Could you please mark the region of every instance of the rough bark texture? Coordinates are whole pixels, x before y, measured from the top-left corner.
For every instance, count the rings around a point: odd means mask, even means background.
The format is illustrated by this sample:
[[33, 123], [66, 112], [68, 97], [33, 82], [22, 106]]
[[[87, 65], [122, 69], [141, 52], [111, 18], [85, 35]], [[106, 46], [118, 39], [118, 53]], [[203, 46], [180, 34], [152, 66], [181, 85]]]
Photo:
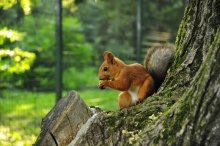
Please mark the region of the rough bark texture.
[[[74, 129], [72, 136], [72, 141], [69, 145], [80, 145], [85, 146], [96, 145], [194, 145], [220, 145], [220, 0], [190, 0], [185, 10], [185, 13], [180, 26], [176, 42], [177, 47], [175, 61], [168, 74], [164, 82], [158, 92], [152, 96], [148, 98], [142, 103], [133, 107], [116, 112], [111, 112], [103, 111], [98, 113], [90, 119], [85, 132], [78, 132], [78, 129]], [[65, 124], [61, 124], [63, 128]], [[50, 125], [44, 127], [50, 127]]]

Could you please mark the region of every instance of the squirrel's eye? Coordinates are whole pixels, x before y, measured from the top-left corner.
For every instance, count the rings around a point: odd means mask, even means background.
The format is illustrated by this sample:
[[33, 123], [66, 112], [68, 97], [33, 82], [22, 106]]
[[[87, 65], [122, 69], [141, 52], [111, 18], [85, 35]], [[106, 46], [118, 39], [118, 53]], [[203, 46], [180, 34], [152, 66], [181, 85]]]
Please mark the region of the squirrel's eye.
[[108, 69], [108, 67], [104, 67], [103, 70], [103, 71], [107, 71]]

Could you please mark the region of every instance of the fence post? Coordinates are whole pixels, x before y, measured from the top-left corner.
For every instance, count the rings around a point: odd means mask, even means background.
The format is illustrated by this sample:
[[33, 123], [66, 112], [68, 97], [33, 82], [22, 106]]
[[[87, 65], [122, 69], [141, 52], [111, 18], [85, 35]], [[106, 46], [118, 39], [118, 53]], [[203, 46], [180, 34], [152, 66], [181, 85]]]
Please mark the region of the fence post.
[[62, 0], [56, 0], [57, 4], [56, 15], [56, 102], [63, 97], [62, 96]]
[[137, 0], [137, 9], [136, 28], [137, 29], [136, 36], [136, 56], [137, 62], [139, 62], [140, 64], [141, 59], [141, 55], [142, 39], [142, 4], [143, 4], [142, 0]]

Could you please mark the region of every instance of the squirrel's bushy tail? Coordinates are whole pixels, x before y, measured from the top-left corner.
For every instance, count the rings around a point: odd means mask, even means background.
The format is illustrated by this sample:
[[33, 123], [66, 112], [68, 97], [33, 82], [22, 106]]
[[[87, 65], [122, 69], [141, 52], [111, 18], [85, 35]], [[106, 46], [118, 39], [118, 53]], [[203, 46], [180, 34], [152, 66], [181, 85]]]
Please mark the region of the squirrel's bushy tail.
[[160, 85], [163, 81], [167, 73], [167, 71], [172, 64], [174, 60], [174, 56], [175, 48], [173, 45], [167, 44], [161, 44], [163, 45], [153, 47], [148, 50], [144, 61], [144, 65], [145, 67], [149, 72], [152, 76], [156, 82], [156, 83], [159, 87]]

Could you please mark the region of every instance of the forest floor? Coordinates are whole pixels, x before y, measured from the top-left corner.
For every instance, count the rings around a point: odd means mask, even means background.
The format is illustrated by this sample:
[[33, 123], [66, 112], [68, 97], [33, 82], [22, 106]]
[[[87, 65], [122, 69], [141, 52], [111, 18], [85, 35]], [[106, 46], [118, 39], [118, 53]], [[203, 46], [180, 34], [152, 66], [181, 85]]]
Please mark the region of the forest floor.
[[[40, 132], [40, 127], [42, 118], [48, 113], [55, 103], [55, 93], [51, 92], [36, 92], [16, 90], [2, 90], [0, 94], [0, 145], [9, 146], [13, 145], [14, 146], [25, 146], [32, 145], [35, 141]], [[105, 110], [118, 110], [117, 103], [117, 96], [118, 92], [111, 90], [107, 89], [103, 91], [94, 89], [92, 90], [87, 90], [79, 91], [80, 95], [86, 103], [87, 105], [92, 106], [98, 106]], [[64, 95], [67, 95], [67, 92], [64, 92]]]

